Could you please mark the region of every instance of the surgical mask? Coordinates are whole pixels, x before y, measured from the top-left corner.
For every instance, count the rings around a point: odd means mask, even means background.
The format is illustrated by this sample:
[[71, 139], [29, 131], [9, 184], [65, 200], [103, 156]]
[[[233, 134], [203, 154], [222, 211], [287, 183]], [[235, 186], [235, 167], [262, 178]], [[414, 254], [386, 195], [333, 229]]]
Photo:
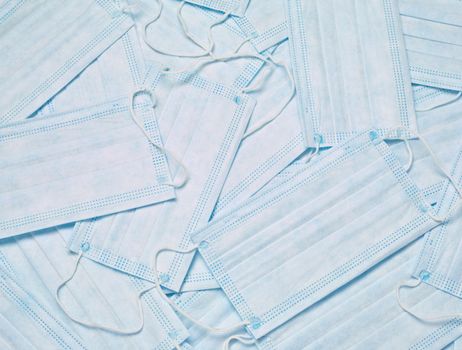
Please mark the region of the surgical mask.
[[431, 207], [425, 200], [421, 191], [415, 184], [386, 144], [381, 140], [376, 130], [360, 134], [314, 159], [310, 168], [297, 174], [272, 191], [254, 197], [218, 220], [192, 235], [192, 239], [213, 274], [238, 312], [243, 321], [249, 323], [248, 329], [256, 339], [260, 338], [358, 276], [365, 271], [440, 223], [442, 219], [435, 216]]
[[66, 223], [90, 218], [167, 200], [174, 198], [174, 189], [170, 179], [165, 155], [162, 147], [156, 120], [152, 110], [152, 102], [141, 95], [135, 104], [135, 111], [143, 121], [147, 131], [158, 144], [154, 146], [134, 122], [130, 113], [129, 101], [125, 98], [93, 107], [39, 119], [20, 122], [0, 129], [0, 152], [2, 156], [2, 162], [0, 206], [0, 237], [6, 237]]
[[125, 98], [131, 94], [133, 90], [141, 85], [146, 73], [145, 65], [139, 42], [136, 33], [136, 29], [133, 27], [126, 33], [91, 64], [76, 78], [34, 114], [37, 117], [49, 116], [58, 113], [73, 111], [80, 109], [85, 106], [91, 106], [120, 98]]
[[462, 91], [462, 42], [462, 5], [461, 1], [440, 0], [436, 1], [422, 0], [400, 0], [399, 6], [410, 71], [412, 82], [423, 85], [452, 90]]
[[[191, 245], [189, 235], [201, 225], [207, 223], [235, 155], [242, 136], [254, 107], [254, 102], [237, 91], [204, 79], [197, 75], [181, 75], [178, 80], [160, 79], [160, 72], [152, 68], [145, 84], [151, 88], [157, 101], [156, 111], [165, 148], [172, 151], [188, 170], [190, 179], [186, 185], [176, 191], [177, 200], [82, 222], [77, 225], [70, 247], [74, 252], [82, 252], [83, 256], [127, 273], [152, 281], [154, 276], [150, 263], [155, 252], [164, 247], [186, 248]], [[160, 262], [162, 284], [167, 288], [175, 291], [179, 290], [191, 262], [193, 255], [175, 254], [165, 254]], [[172, 166], [172, 174], [176, 175], [176, 168]]]
[[416, 130], [416, 125], [412, 102], [412, 93], [405, 49], [400, 28], [400, 19], [395, 0], [375, 0], [358, 2], [344, 1], [340, 2], [295, 0], [286, 1], [292, 64], [297, 87], [297, 97], [299, 114], [304, 132], [306, 145], [310, 147], [319, 147], [335, 145], [356, 134], [370, 128], [376, 129], [380, 136], [395, 140], [405, 128], [405, 137], [409, 138]]
[[[188, 333], [172, 310], [162, 301], [157, 293], [150, 292], [143, 295], [143, 326], [139, 333], [121, 336], [108, 332], [96, 331], [90, 327], [83, 327], [71, 321], [55, 301], [53, 293], [63, 278], [74, 268], [76, 257], [66, 250], [66, 239], [55, 228], [26, 235], [3, 244], [0, 248], [4, 257], [12, 267], [16, 281], [21, 281], [23, 285], [46, 310], [51, 317], [63, 324], [63, 328], [80, 340], [89, 348], [113, 348], [150, 349], [154, 346], [162, 346], [166, 349], [172, 349], [187, 337]], [[73, 280], [62, 290], [61, 299], [70, 315], [96, 323], [103, 323], [121, 329], [132, 328], [141, 321], [135, 298], [137, 290], [146, 288], [145, 282], [106, 268], [86, 259], [79, 264], [79, 269]]]
[[[310, 349], [440, 349], [458, 337], [462, 332], [460, 325], [452, 329], [435, 324], [421, 322], [401, 310], [396, 301], [395, 292], [396, 285], [411, 274], [422, 246], [423, 238], [420, 238], [364, 273], [353, 281], [298, 315], [263, 338], [261, 342], [279, 350]], [[419, 309], [438, 309], [461, 308], [461, 301], [440, 291], [421, 290], [422, 302], [416, 305]]]
[[0, 71], [2, 96], [0, 104], [0, 124], [25, 119], [65, 86], [131, 27], [133, 22], [123, 9], [115, 6], [112, 2], [87, 0], [79, 1], [67, 1], [65, 7], [60, 0], [52, 0], [44, 2], [8, 2], [0, 9], [0, 31], [2, 35], [0, 42], [2, 49], [2, 62]]

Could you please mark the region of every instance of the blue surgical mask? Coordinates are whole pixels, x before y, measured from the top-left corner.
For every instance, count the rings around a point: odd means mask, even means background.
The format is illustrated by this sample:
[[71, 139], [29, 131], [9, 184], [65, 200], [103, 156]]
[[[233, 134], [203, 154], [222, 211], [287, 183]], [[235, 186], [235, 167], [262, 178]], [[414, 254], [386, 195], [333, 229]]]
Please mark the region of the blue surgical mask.
[[305, 143], [310, 147], [334, 145], [358, 133], [370, 128], [375, 128], [381, 136], [390, 139], [399, 138], [399, 130], [406, 129], [405, 137], [409, 138], [416, 130], [416, 124], [405, 48], [400, 27], [400, 19], [396, 0], [375, 0], [358, 2], [342, 1], [343, 2], [296, 0], [286, 2], [292, 62], [297, 88], [297, 97], [299, 114], [306, 138]]
[[442, 220], [434, 215], [433, 209], [387, 145], [381, 140], [377, 131], [373, 130], [359, 135], [313, 159], [312, 165], [305, 171], [300, 172], [273, 190], [254, 197], [240, 206], [196, 233], [192, 237], [209, 268], [223, 289], [243, 320], [250, 323], [248, 330], [258, 339], [352, 280], [366, 270], [437, 225]]
[[101, 55], [76, 78], [54, 97], [36, 113], [36, 117], [52, 115], [58, 113], [73, 111], [86, 106], [91, 106], [120, 98], [127, 98], [137, 87], [141, 86], [146, 73], [145, 65], [139, 42], [136, 33], [136, 29], [133, 27]]
[[411, 77], [413, 83], [445, 89], [462, 91], [462, 25], [462, 5], [461, 1], [441, 0], [437, 1], [421, 0], [399, 0], [399, 6]]
[[[16, 283], [21, 284], [46, 310], [48, 315], [63, 325], [63, 329], [78, 339], [89, 348], [132, 348], [149, 349], [153, 346], [163, 346], [167, 349], [172, 349], [187, 337], [188, 333], [174, 313], [156, 292], [149, 292], [143, 295], [143, 326], [137, 334], [119, 335], [109, 332], [102, 332], [73, 323], [59, 306], [54, 297], [54, 292], [64, 277], [68, 275], [75, 267], [76, 256], [66, 250], [66, 237], [53, 228], [22, 236], [21, 238], [9, 240], [0, 246], [3, 258], [9, 264]], [[74, 278], [60, 293], [60, 301], [66, 306], [65, 311], [70, 315], [87, 323], [104, 324], [121, 330], [132, 329], [141, 322], [136, 297], [138, 289], [146, 289], [145, 282], [107, 268], [88, 260], [81, 260]], [[56, 329], [59, 334], [64, 330]], [[51, 322], [44, 322], [44, 327]]]
[[[186, 185], [176, 190], [177, 200], [78, 223], [70, 248], [76, 252], [82, 252], [84, 256], [119, 270], [153, 281], [154, 277], [150, 262], [156, 251], [164, 247], [183, 249], [191, 245], [189, 235], [200, 226], [207, 223], [227, 175], [255, 104], [251, 99], [235, 90], [204, 79], [198, 75], [184, 75], [173, 81], [161, 79], [158, 71], [153, 69], [148, 78], [157, 101], [156, 113], [159, 119], [161, 134], [166, 148], [180, 160], [188, 170], [190, 179]], [[160, 261], [161, 281], [164, 286], [173, 290], [179, 290], [190, 265], [193, 255], [186, 256], [182, 254], [165, 254]], [[172, 163], [171, 168], [175, 181], [176, 167]]]
[[2, 156], [2, 172], [0, 176], [1, 189], [0, 202], [0, 237], [6, 237], [66, 223], [90, 218], [167, 200], [174, 198], [174, 189], [172, 185], [155, 117], [152, 110], [152, 102], [146, 96], [138, 96], [135, 105], [135, 110], [153, 139], [159, 143], [154, 147], [133, 120], [130, 112], [129, 99], [125, 98], [89, 108], [39, 119], [20, 122], [0, 129], [0, 152]]
[[0, 101], [0, 124], [22, 120], [29, 116], [65, 86], [131, 27], [133, 23], [129, 15], [109, 1], [78, 0], [68, 1], [65, 6], [60, 0], [52, 0], [44, 2], [22, 2], [8, 1], [0, 10], [0, 24], [2, 55], [2, 62], [0, 70], [2, 97]]

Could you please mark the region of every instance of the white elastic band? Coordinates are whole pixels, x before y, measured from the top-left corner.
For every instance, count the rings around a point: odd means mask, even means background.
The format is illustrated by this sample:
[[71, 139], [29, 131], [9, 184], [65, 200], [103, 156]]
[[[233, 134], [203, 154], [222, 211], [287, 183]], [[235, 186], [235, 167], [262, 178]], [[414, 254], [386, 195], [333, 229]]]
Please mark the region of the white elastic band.
[[406, 172], [409, 172], [413, 164], [414, 158], [413, 152], [409, 141], [407, 138], [402, 140], [405, 142], [406, 147], [409, 157], [408, 162], [405, 168]]
[[231, 341], [235, 340], [240, 342], [246, 345], [251, 345], [256, 343], [256, 340], [253, 338], [248, 337], [241, 335], [235, 335], [228, 337], [225, 341], [223, 345], [223, 350], [229, 350]]
[[150, 286], [149, 288], [145, 289], [138, 293], [137, 298], [138, 307], [140, 318], [140, 324], [133, 329], [129, 329], [125, 330], [120, 328], [112, 327], [90, 322], [87, 322], [80, 320], [73, 316], [69, 314], [60, 298], [60, 292], [63, 287], [71, 280], [72, 280], [77, 270], [80, 261], [82, 257], [82, 252], [80, 252], [76, 260], [74, 267], [70, 276], [63, 281], [55, 290], [55, 297], [56, 301], [64, 313], [74, 322], [86, 327], [90, 328], [97, 329], [122, 335], [130, 335], [139, 333], [143, 329], [144, 325], [144, 314], [141, 302], [141, 297], [147, 292], [153, 289], [155, 286]]
[[194, 58], [198, 58], [203, 57], [208, 55], [207, 50], [199, 44], [193, 39], [190, 38], [189, 33], [184, 33], [192, 42], [200, 47], [205, 52], [200, 54], [184, 54], [174, 53], [168, 52], [158, 48], [154, 45], [150, 43], [148, 39], [147, 34], [148, 27], [159, 19], [163, 10], [163, 0], [156, 0], [159, 7], [158, 13], [154, 17], [154, 18], [145, 23], [143, 27], [142, 34], [142, 38], [145, 44], [154, 51], [160, 54], [167, 56], [173, 57]]
[[462, 197], [462, 191], [459, 187], [456, 180], [455, 180], [451, 174], [447, 172], [437, 156], [436, 155], [432, 150], [430, 146], [426, 140], [422, 135], [418, 134], [417, 136], [421, 141], [427, 149], [434, 162], [440, 170], [449, 180], [452, 184], [459, 195], [461, 199]]
[[234, 331], [241, 329], [251, 323], [248, 321], [244, 321], [237, 324], [233, 326], [225, 328], [217, 328], [211, 327], [202, 323], [198, 321], [188, 313], [184, 311], [176, 305], [174, 301], [167, 297], [167, 296], [163, 291], [161, 287], [158, 275], [157, 264], [158, 256], [163, 252], [173, 252], [183, 254], [189, 254], [195, 252], [198, 248], [198, 244], [192, 248], [187, 250], [180, 250], [172, 248], [162, 248], [156, 252], [153, 258], [152, 265], [154, 273], [155, 285], [160, 295], [167, 303], [171, 305], [174, 310], [193, 323], [198, 326], [212, 333], [217, 334], [227, 334]]
[[144, 92], [149, 95], [153, 103], [153, 109], [156, 105], [156, 101], [151, 90], [144, 87], [136, 87], [132, 92], [129, 106], [130, 112], [132, 118], [135, 123], [143, 133], [150, 143], [169, 158], [173, 160], [182, 170], [183, 176], [176, 180], [172, 183], [168, 184], [176, 188], [181, 188], [186, 184], [189, 179], [189, 174], [186, 167], [183, 164], [176, 156], [165, 148], [157, 144], [147, 132], [141, 122], [138, 118], [134, 110], [134, 100], [137, 94]]
[[421, 109], [415, 109], [416, 112], [423, 112], [432, 110], [443, 106], [448, 105], [458, 100], [462, 95], [462, 91], [459, 91], [456, 96], [453, 98], [438, 105], [427, 108]]
[[244, 139], [261, 129], [276, 119], [284, 110], [294, 97], [296, 90], [295, 82], [292, 74], [289, 67], [285, 64], [274, 60], [272, 55], [268, 54], [268, 57], [272, 63], [276, 66], [283, 67], [286, 72], [288, 78], [290, 82], [291, 88], [289, 96], [275, 113], [269, 117], [258, 121], [255, 125], [253, 125], [251, 129], [247, 130], [242, 139]]
[[402, 281], [396, 288], [396, 295], [397, 301], [401, 309], [415, 318], [421, 321], [426, 322], [432, 323], [437, 322], [444, 322], [449, 321], [453, 319], [462, 317], [462, 313], [456, 314], [451, 314], [440, 316], [434, 316], [430, 317], [419, 315], [414, 312], [410, 310], [410, 308], [403, 303], [400, 296], [400, 292], [401, 288], [405, 288], [412, 289], [416, 288], [422, 283], [421, 279], [413, 278], [409, 281]]

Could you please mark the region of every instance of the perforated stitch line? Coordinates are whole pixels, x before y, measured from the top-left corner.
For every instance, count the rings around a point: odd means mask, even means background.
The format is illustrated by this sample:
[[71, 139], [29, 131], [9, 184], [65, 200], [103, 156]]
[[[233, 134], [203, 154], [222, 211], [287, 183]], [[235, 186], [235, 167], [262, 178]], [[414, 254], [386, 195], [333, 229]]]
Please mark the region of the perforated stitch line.
[[433, 331], [428, 335], [410, 347], [409, 350], [421, 350], [426, 349], [430, 347], [440, 339], [462, 325], [462, 319], [454, 319]]
[[[143, 294], [143, 298], [146, 303], [156, 318], [167, 333], [170, 332], [175, 331], [175, 328], [168, 318], [164, 313], [162, 309], [154, 298], [150, 292]], [[130, 276], [130, 280], [134, 285], [139, 292], [146, 288], [145, 283], [135, 277]]]
[[[0, 278], [0, 287], [4, 292], [4, 293], [10, 297], [10, 299], [20, 306], [33, 320], [37, 322], [44, 331], [49, 334], [51, 338], [59, 344], [62, 348], [72, 350], [71, 346], [65, 342], [65, 340], [58, 335], [33, 309], [30, 305], [20, 298], [6, 283], [3, 278]], [[55, 319], [38, 303], [34, 300], [38, 307], [54, 320], [60, 327], [62, 329], [79, 345], [83, 349], [87, 349], [79, 340], [74, 337]]]
[[1, 17], [0, 18], [0, 24], [2, 24], [12, 16], [21, 6], [25, 4], [25, 1], [23, 0], [19, 0], [21, 1], [17, 1], [15, 5], [10, 9]]
[[111, 21], [111, 22], [103, 31], [99, 33], [89, 42], [72, 57], [67, 61], [48, 78], [44, 81], [30, 94], [25, 97], [4, 115], [0, 118], [0, 122], [3, 123], [11, 119], [19, 113], [42, 93], [52, 86], [54, 84], [86, 55], [98, 45], [102, 41], [108, 37], [110, 33], [121, 26], [122, 22], [126, 20], [125, 16], [121, 16]]
[[213, 245], [209, 245], [205, 250], [199, 249], [201, 254], [208, 263], [208, 266], [219, 284], [223, 289], [231, 302], [237, 310], [243, 319], [249, 320], [254, 314], [245, 299], [236, 287], [233, 281], [225, 270], [223, 264], [218, 256], [215, 251]]
[[458, 80], [462, 79], [462, 74], [453, 73], [440, 71], [423, 67], [413, 65], [410, 67], [411, 71], [412, 71], [420, 73], [425, 74], [431, 75], [439, 77], [454, 79], [458, 79]]
[[399, 17], [399, 13], [395, 15], [392, 2], [389, 0], [383, 0], [383, 3], [389, 41], [389, 47], [392, 58], [393, 66], [393, 74], [397, 95], [397, 100], [399, 108], [401, 122], [404, 126], [409, 127], [409, 112], [407, 108], [407, 100], [405, 90], [402, 67], [402, 59], [400, 53], [398, 40], [396, 30], [398, 25], [395, 19]]

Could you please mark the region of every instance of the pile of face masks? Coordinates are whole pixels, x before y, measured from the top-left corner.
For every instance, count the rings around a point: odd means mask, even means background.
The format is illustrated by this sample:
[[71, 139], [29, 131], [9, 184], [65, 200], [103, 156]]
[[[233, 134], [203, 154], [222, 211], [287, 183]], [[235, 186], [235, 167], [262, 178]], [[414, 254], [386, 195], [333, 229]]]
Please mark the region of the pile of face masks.
[[0, 5], [0, 311], [0, 349], [175, 350], [462, 349], [462, 257], [462, 0], [97, 0], [39, 1], [5, 0]]

